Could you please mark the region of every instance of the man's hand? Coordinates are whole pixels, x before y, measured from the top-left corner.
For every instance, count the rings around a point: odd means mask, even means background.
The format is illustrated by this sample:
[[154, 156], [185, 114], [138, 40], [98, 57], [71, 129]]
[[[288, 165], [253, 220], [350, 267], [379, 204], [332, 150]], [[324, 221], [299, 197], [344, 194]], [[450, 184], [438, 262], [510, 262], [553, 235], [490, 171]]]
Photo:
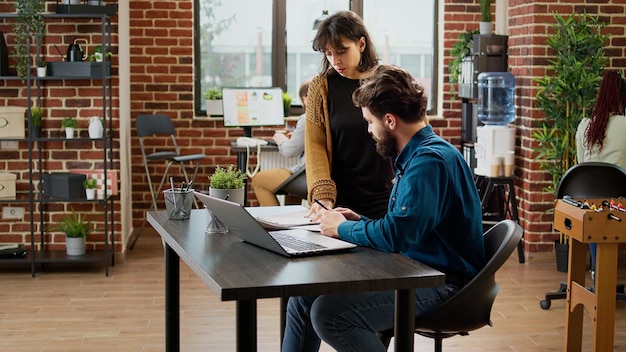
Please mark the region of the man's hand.
[[333, 210], [323, 210], [317, 215], [321, 215], [320, 224], [321, 234], [329, 237], [338, 238], [339, 236], [338, 231], [338, 227], [342, 222], [347, 221], [346, 217], [341, 213], [337, 211]]

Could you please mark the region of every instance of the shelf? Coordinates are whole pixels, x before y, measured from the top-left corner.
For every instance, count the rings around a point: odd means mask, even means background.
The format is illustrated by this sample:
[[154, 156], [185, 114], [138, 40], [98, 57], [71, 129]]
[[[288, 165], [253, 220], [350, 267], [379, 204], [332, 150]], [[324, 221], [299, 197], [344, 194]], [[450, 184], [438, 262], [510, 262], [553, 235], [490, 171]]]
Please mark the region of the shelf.
[[[105, 251], [91, 251], [87, 252], [83, 255], [77, 256], [68, 256], [65, 251], [40, 251], [35, 254], [34, 262], [38, 264], [68, 263], [100, 263], [108, 261], [105, 254]], [[109, 254], [112, 256], [114, 255], [112, 249]]]

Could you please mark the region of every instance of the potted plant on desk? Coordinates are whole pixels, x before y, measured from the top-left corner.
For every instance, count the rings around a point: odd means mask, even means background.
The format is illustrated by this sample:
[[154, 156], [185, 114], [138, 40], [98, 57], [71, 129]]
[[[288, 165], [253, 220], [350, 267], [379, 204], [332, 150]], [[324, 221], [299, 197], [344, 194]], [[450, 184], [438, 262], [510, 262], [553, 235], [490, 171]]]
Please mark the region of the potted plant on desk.
[[227, 168], [223, 168], [218, 165], [215, 170], [212, 176], [210, 176], [210, 184], [209, 195], [217, 198], [224, 199], [244, 205], [245, 193], [245, 181], [247, 176], [238, 169], [231, 165]]
[[208, 117], [215, 116], [222, 116], [223, 112], [222, 99], [223, 97], [221, 89], [217, 88], [211, 88], [205, 92], [205, 106]]

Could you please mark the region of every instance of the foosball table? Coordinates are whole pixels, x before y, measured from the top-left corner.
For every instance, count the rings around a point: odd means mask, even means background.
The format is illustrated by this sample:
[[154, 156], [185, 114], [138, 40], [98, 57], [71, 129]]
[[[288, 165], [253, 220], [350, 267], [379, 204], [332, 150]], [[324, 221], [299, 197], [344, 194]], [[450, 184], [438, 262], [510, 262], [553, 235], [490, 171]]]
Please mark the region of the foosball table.
[[[567, 289], [565, 337], [565, 351], [581, 351], [582, 345], [583, 319], [584, 307], [593, 321], [593, 351], [599, 352], [614, 351], [615, 314], [616, 302], [615, 292], [617, 281], [618, 253], [619, 244], [626, 241], [626, 215], [620, 199], [573, 199], [567, 196], [556, 201], [553, 228], [570, 237]], [[589, 243], [597, 243], [596, 255], [595, 282], [592, 290], [585, 287], [586, 267], [586, 251]]]

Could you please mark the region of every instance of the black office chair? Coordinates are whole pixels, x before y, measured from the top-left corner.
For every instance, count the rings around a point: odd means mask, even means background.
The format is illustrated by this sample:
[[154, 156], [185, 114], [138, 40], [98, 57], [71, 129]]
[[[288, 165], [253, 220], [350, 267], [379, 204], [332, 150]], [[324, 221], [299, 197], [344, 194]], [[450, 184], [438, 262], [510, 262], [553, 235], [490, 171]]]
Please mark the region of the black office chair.
[[277, 195], [281, 194], [289, 196], [297, 197], [303, 199], [307, 199], [307, 188], [305, 166], [303, 165], [296, 170], [293, 174], [280, 185], [278, 187], [275, 193]]
[[[435, 352], [441, 352], [443, 339], [458, 335], [466, 336], [471, 331], [487, 326], [492, 326], [490, 315], [499, 287], [495, 280], [495, 273], [507, 260], [516, 248], [523, 235], [523, 230], [520, 225], [513, 221], [507, 219], [499, 222], [488, 230], [484, 235], [485, 254], [488, 261], [484, 268], [464, 287], [456, 294], [435, 310], [416, 319], [415, 324], [415, 332], [420, 335], [435, 339]], [[382, 342], [388, 347], [394, 330], [388, 330], [380, 333]]]
[[[557, 192], [557, 198], [562, 199], [565, 195], [575, 199], [580, 199], [617, 198], [621, 196], [626, 196], [626, 171], [620, 167], [613, 164], [600, 162], [584, 162], [571, 167], [563, 176], [560, 182]], [[566, 298], [567, 284], [562, 282], [557, 292], [546, 293], [544, 300], [540, 301], [540, 307], [543, 309], [549, 309], [551, 305], [551, 300]], [[623, 284], [617, 287], [617, 299], [626, 300]], [[595, 257], [595, 250], [591, 249], [591, 270], [594, 271]], [[593, 286], [588, 289], [593, 290]]]
[[[195, 154], [181, 154], [179, 147], [176, 141], [176, 131], [174, 125], [169, 116], [162, 114], [146, 114], [137, 116], [136, 123], [136, 127], [148, 184], [150, 190], [152, 202], [150, 210], [157, 210], [157, 199], [168, 177], [169, 171], [173, 164], [178, 164], [184, 176], [184, 180], [189, 184], [194, 181], [199, 169], [200, 161], [204, 159], [207, 155], [201, 153]], [[165, 163], [165, 169], [162, 174], [158, 187], [154, 189], [149, 165], [155, 162], [160, 163]], [[129, 248], [132, 249], [146, 224], [145, 219]], [[191, 164], [195, 163], [193, 176], [190, 178], [187, 172], [185, 163]], [[157, 144], [153, 142], [147, 145], [144, 139], [158, 137], [165, 138]]]

